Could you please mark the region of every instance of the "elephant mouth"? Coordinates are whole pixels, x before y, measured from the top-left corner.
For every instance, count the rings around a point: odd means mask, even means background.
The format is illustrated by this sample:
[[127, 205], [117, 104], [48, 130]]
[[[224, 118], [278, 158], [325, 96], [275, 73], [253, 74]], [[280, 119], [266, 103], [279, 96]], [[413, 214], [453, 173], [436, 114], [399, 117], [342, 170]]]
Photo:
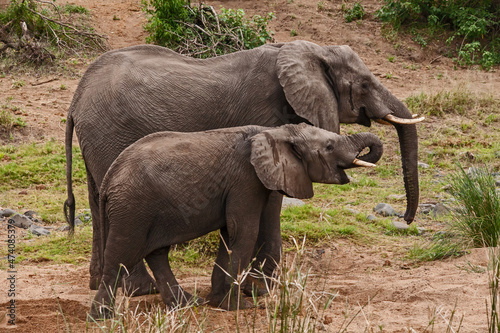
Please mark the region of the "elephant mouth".
[[364, 126], [369, 127], [371, 126], [371, 120], [369, 116], [368, 118], [367, 112], [365, 107], [360, 107], [359, 109], [358, 116], [356, 120], [356, 124], [357, 123]]
[[343, 168], [339, 167], [338, 169], [339, 179], [339, 184], [341, 185], [346, 184], [350, 182], [349, 178]]

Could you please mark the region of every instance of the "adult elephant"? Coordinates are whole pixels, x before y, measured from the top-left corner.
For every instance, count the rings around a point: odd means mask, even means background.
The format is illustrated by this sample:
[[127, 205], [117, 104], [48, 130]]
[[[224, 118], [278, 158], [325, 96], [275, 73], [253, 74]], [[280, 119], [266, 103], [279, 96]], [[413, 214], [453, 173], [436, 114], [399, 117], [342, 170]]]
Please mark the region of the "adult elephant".
[[[372, 119], [394, 125], [399, 136], [407, 201], [405, 219], [409, 224], [413, 221], [418, 205], [419, 192], [417, 166], [417, 140], [416, 123], [408, 109], [375, 78], [356, 53], [347, 46], [321, 46], [305, 41], [295, 41], [290, 43], [265, 45], [254, 49], [203, 60], [185, 57], [163, 47], [148, 45], [136, 46], [107, 52], [90, 65], [80, 82], [68, 111], [66, 137], [68, 199], [65, 203], [65, 212], [71, 227], [74, 223], [75, 207], [71, 177], [73, 128], [77, 135], [86, 167], [90, 205], [94, 227], [90, 288], [97, 289], [99, 279], [99, 188], [108, 168], [121, 151], [137, 140], [153, 132], [168, 131], [190, 132], [252, 124], [271, 127], [289, 123], [305, 122], [339, 134], [339, 123], [358, 123], [369, 127]], [[281, 239], [279, 219], [282, 195], [275, 191], [264, 212], [255, 252], [257, 256], [256, 266], [265, 259], [264, 273], [270, 274], [280, 259]], [[154, 283], [142, 262], [132, 269], [128, 284], [137, 296], [150, 292]]]

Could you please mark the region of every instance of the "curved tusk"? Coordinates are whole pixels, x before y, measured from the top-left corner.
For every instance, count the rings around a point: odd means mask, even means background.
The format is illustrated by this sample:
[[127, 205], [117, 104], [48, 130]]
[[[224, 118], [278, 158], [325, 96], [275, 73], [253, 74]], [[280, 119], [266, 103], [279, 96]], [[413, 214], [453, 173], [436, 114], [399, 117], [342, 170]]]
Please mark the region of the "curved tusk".
[[393, 123], [402, 124], [415, 124], [424, 120], [425, 118], [426, 117], [415, 118], [411, 119], [401, 118], [395, 116], [391, 114], [387, 114], [383, 119], [389, 121]]
[[376, 167], [376, 164], [371, 163], [355, 158], [352, 163], [355, 165], [363, 167]]
[[392, 124], [388, 122], [381, 119], [375, 119], [375, 122], [385, 125], [392, 125]]
[[412, 118], [417, 118], [418, 116], [418, 114], [414, 114], [413, 113]]

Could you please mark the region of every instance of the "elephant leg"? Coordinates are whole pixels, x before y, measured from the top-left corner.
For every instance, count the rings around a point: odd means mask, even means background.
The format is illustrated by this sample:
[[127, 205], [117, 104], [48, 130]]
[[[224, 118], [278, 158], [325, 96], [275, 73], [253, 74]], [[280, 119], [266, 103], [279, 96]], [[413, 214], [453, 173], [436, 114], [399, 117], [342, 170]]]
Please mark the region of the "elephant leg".
[[[135, 251], [130, 251], [130, 244], [119, 240], [123, 233], [119, 233], [110, 229], [104, 257], [104, 267], [101, 282], [97, 293], [92, 303], [90, 314], [95, 320], [100, 320], [112, 317], [114, 314], [114, 308], [116, 291], [123, 279], [128, 267], [132, 267], [142, 259], [139, 254], [143, 252], [143, 248], [140, 248]], [[138, 237], [146, 237], [144, 236], [138, 235]]]
[[[102, 272], [100, 270], [99, 250], [100, 244], [100, 231], [98, 226], [100, 225], [99, 204], [99, 195], [98, 188], [91, 174], [87, 168], [87, 178], [89, 198], [89, 204], [92, 216], [93, 234], [93, 240], [90, 267], [90, 280], [89, 285], [91, 290], [97, 290], [99, 288], [99, 282], [101, 279]], [[156, 283], [152, 277], [148, 273], [143, 261], [141, 260], [137, 265], [132, 268], [129, 275], [125, 280], [125, 288], [124, 292], [131, 296], [138, 296], [152, 294], [156, 293]]]
[[99, 251], [100, 244], [101, 240], [101, 236], [99, 227], [100, 223], [99, 206], [99, 195], [98, 188], [95, 183], [93, 178], [87, 167], [87, 174], [88, 194], [90, 210], [91, 210], [93, 232], [92, 249], [90, 265], [90, 279], [89, 286], [91, 290], [95, 290], [100, 289], [99, 283], [101, 280], [102, 274], [100, 266]]
[[198, 305], [204, 303], [203, 298], [191, 295], [182, 289], [174, 275], [169, 264], [168, 255], [170, 248], [170, 246], [153, 251], [153, 252], [146, 256], [146, 261], [150, 267], [157, 282], [157, 286], [164, 302], [167, 306], [172, 307], [179, 305], [183, 306], [194, 303]]
[[225, 283], [226, 273], [228, 270], [228, 266], [229, 256], [226, 248], [229, 243], [229, 238], [227, 228], [223, 227], [220, 231], [220, 240], [219, 249], [212, 274], [211, 279], [211, 291], [208, 297], [209, 304], [218, 307], [224, 300], [226, 296]]
[[[275, 269], [281, 258], [282, 245], [280, 223], [280, 217], [283, 195], [276, 191], [272, 191], [269, 197], [261, 217], [259, 228], [259, 233], [255, 249], [253, 254], [256, 259], [253, 265], [253, 270], [262, 271], [266, 277], [271, 277]], [[254, 277], [249, 277], [243, 288], [244, 293], [249, 296], [256, 293], [257, 297], [267, 293], [267, 286], [270, 286], [270, 280], [265, 281]]]
[[212, 290], [209, 296], [209, 304], [228, 310], [232, 310], [249, 308], [253, 307], [253, 303], [250, 302], [241, 297], [239, 286], [242, 284], [238, 280], [249, 267], [253, 253], [252, 250], [257, 239], [258, 229], [253, 221], [258, 221], [258, 218], [253, 219], [245, 212], [232, 217], [227, 218], [233, 222], [227, 222], [234, 225], [238, 220], [238, 225], [233, 232], [232, 237], [229, 237], [230, 231], [226, 228], [221, 229], [221, 241], [215, 267], [212, 276]]

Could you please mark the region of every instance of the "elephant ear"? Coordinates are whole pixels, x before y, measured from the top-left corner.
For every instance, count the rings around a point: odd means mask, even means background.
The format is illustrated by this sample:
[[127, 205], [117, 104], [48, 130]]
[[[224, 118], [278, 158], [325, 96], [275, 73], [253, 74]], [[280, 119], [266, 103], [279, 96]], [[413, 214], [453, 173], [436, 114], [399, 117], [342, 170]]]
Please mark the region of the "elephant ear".
[[282, 129], [269, 130], [262, 132], [252, 137], [251, 162], [255, 169], [257, 176], [266, 188], [283, 192], [288, 196], [301, 199], [311, 198], [314, 194], [311, 180], [308, 175], [304, 164], [290, 139], [286, 139], [281, 135]]
[[340, 131], [338, 109], [338, 103], [328, 78], [327, 51], [322, 47], [310, 42], [302, 41], [296, 41], [286, 44], [280, 49], [277, 60], [277, 71], [279, 81], [284, 91], [287, 100], [294, 110], [297, 115], [308, 120], [315, 126], [337, 133]]

